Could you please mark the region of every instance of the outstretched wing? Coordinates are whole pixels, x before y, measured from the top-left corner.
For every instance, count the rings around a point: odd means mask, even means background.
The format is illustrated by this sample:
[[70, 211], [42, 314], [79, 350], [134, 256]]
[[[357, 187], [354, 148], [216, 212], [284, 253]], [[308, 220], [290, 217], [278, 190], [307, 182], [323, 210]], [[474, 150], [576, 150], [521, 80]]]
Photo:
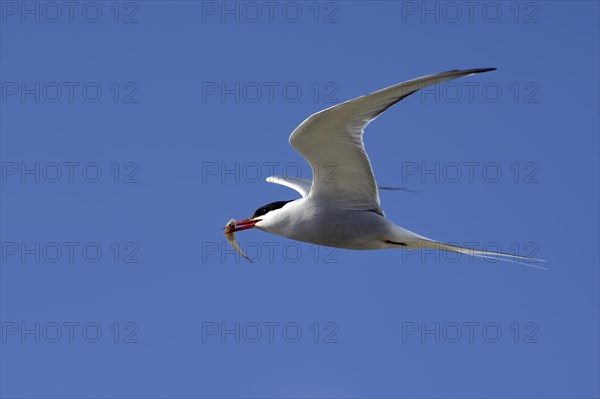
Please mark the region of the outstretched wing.
[[378, 191], [372, 168], [364, 147], [363, 138], [364, 128], [373, 120], [390, 107], [415, 92], [425, 87], [465, 76], [494, 70], [496, 68], [480, 68], [482, 69], [455, 70], [427, 76], [404, 82], [323, 110], [309, 117], [293, 131], [289, 139], [290, 144], [302, 155], [309, 164], [313, 172], [313, 178], [309, 196], [330, 203], [339, 208], [350, 210], [373, 210], [381, 212]]
[[307, 179], [301, 178], [292, 179], [292, 178], [281, 176], [270, 176], [266, 178], [266, 182], [272, 183], [279, 184], [290, 188], [300, 193], [302, 197], [306, 197], [309, 193], [311, 188], [311, 181]]
[[[266, 182], [282, 185], [292, 189], [300, 193], [302, 197], [307, 197], [310, 191], [312, 183], [310, 180], [303, 178], [291, 178], [283, 176], [270, 176], [266, 178]], [[408, 192], [415, 192], [417, 191], [404, 187], [378, 186], [379, 191], [380, 190], [403, 191]]]

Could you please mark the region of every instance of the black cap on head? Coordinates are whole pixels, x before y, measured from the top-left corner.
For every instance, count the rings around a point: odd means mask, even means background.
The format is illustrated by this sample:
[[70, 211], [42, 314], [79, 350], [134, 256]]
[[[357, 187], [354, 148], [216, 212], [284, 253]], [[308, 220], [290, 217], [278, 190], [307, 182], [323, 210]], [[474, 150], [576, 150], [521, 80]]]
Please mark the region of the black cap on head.
[[256, 218], [257, 217], [262, 216], [273, 210], [281, 208], [286, 204], [295, 200], [289, 200], [287, 201], [276, 201], [261, 207], [257, 209], [251, 218], [252, 219]]

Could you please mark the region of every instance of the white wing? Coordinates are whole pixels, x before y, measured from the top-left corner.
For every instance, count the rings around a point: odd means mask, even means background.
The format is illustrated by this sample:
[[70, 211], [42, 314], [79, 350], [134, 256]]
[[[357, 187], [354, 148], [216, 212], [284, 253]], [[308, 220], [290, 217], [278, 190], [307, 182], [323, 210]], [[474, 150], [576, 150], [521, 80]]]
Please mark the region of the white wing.
[[280, 176], [270, 176], [266, 178], [266, 182], [272, 183], [279, 184], [290, 188], [300, 193], [302, 197], [306, 197], [309, 193], [311, 188], [311, 181], [307, 179], [302, 178], [298, 178], [294, 179], [286, 177]]
[[381, 213], [381, 209], [377, 187], [370, 162], [364, 148], [363, 137], [364, 128], [373, 120], [390, 107], [418, 90], [428, 86], [473, 74], [494, 70], [496, 68], [480, 68], [482, 69], [455, 70], [427, 76], [404, 82], [323, 110], [309, 117], [293, 131], [289, 139], [290, 144], [302, 155], [309, 164], [313, 172], [313, 180], [309, 195], [313, 198], [325, 201], [343, 209], [354, 210], [373, 210]]
[[[266, 182], [282, 185], [292, 189], [300, 193], [302, 197], [308, 196], [312, 184], [311, 180], [303, 178], [291, 178], [283, 176], [270, 176], [266, 178]], [[378, 186], [379, 190], [403, 191], [410, 192], [414, 192], [416, 191], [405, 187]]]

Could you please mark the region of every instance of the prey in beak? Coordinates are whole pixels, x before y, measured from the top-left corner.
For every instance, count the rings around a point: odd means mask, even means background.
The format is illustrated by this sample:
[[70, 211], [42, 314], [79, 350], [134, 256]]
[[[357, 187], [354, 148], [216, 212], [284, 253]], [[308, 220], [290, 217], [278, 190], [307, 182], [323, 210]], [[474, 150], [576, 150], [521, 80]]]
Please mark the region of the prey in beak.
[[243, 256], [247, 260], [252, 263], [252, 259], [246, 255], [235, 240], [234, 234], [235, 232], [253, 228], [256, 223], [260, 221], [260, 219], [246, 219], [236, 223], [235, 219], [231, 219], [224, 228], [226, 237], [235, 250]]
[[231, 219], [224, 228], [226, 234], [232, 234], [230, 233], [241, 231], [255, 227], [255, 224], [261, 221], [261, 219], [245, 219], [241, 221], [237, 222], [233, 219]]
[[238, 222], [234, 219], [231, 219], [224, 228], [226, 237], [229, 242], [237, 252], [241, 254], [244, 258], [250, 262], [252, 261], [242, 250], [239, 245], [235, 240], [234, 233], [256, 227], [257, 223], [262, 221], [265, 216], [270, 212], [281, 208], [290, 201], [278, 201], [266, 205], [256, 210], [250, 218], [242, 220]]

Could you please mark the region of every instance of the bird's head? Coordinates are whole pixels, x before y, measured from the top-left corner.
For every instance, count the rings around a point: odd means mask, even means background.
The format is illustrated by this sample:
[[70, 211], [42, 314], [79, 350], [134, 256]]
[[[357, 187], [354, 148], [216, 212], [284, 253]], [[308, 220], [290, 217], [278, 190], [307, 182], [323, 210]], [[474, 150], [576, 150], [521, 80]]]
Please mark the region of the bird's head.
[[[250, 218], [239, 221], [236, 222], [236, 227], [232, 232], [244, 231], [242, 230], [250, 229], [255, 227], [261, 229], [261, 228], [268, 229], [269, 226], [276, 222], [282, 214], [282, 209], [285, 205], [293, 200], [288, 201], [279, 201], [273, 202], [258, 208]], [[231, 232], [226, 229], [226, 234]]]

